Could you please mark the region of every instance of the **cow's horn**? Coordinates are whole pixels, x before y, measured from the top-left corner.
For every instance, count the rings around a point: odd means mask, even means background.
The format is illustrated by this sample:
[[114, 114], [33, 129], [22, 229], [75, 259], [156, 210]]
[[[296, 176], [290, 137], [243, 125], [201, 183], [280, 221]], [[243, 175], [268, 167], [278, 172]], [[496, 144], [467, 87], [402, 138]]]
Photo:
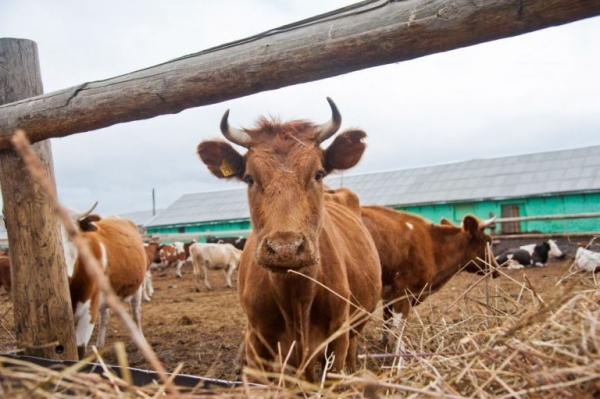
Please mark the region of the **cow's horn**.
[[242, 130], [229, 126], [228, 122], [229, 108], [223, 116], [221, 121], [220, 128], [222, 133], [225, 137], [228, 140], [243, 147], [248, 148], [251, 140], [250, 136]]
[[332, 114], [332, 118], [327, 122], [319, 126], [316, 130], [319, 130], [318, 141], [320, 143], [326, 140], [332, 136], [337, 132], [341, 125], [342, 118], [340, 113], [336, 105], [331, 98], [327, 97], [327, 101], [329, 102], [331, 108]]
[[85, 211], [77, 213], [73, 213], [72, 218], [75, 220], [79, 220], [87, 216], [94, 210], [98, 203], [98, 201], [96, 201], [92, 206]]
[[479, 224], [479, 228], [482, 229], [483, 229], [492, 225], [495, 221], [497, 217], [495, 216], [491, 218], [480, 222]]

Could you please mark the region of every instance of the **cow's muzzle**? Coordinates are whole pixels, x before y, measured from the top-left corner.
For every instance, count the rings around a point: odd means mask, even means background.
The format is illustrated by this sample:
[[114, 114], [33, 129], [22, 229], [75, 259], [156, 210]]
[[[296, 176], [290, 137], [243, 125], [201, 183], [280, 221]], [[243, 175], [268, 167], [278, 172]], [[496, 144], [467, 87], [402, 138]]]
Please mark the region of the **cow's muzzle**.
[[270, 234], [264, 237], [258, 247], [256, 254], [257, 263], [262, 266], [274, 271], [282, 271], [310, 266], [316, 264], [318, 260], [314, 250], [314, 247], [304, 234], [293, 232], [285, 231]]

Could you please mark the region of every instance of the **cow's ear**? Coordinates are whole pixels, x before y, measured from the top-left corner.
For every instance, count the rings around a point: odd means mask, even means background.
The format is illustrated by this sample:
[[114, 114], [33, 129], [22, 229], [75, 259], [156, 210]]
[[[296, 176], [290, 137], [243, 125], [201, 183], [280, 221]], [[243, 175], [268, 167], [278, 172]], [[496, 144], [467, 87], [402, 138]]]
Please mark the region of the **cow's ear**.
[[202, 141], [197, 148], [197, 152], [203, 162], [208, 168], [212, 174], [219, 178], [236, 178], [241, 179], [245, 171], [245, 163], [243, 157], [230, 144], [223, 141]]
[[101, 220], [101, 216], [100, 216], [96, 214], [91, 214], [77, 221], [80, 229], [82, 232], [86, 232], [97, 231], [98, 229], [94, 222]]
[[334, 170], [343, 170], [348, 169], [356, 165], [361, 158], [366, 146], [363, 140], [366, 136], [365, 132], [361, 130], [347, 130], [337, 136], [331, 145], [324, 151], [324, 167], [327, 173], [328, 173]]
[[478, 219], [473, 216], [469, 215], [466, 215], [463, 219], [462, 223], [462, 227], [464, 231], [474, 236], [478, 233], [479, 229], [479, 223]]
[[444, 225], [453, 226], [455, 225], [447, 219], [445, 218], [441, 218], [440, 223], [440, 225]]

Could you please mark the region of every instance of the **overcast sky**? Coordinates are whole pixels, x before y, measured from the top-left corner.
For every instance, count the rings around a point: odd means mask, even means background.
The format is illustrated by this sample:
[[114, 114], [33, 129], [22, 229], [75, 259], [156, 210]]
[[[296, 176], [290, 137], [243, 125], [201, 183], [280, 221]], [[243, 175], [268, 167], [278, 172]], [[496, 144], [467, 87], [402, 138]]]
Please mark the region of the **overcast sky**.
[[[65, 205], [80, 210], [97, 200], [100, 214], [117, 214], [152, 209], [152, 189], [156, 190], [156, 208], [165, 208], [186, 193], [239, 187], [212, 177], [196, 155], [196, 145], [203, 139], [220, 137], [219, 122], [224, 110], [231, 108], [230, 124], [240, 127], [251, 127], [260, 115], [276, 115], [283, 119], [304, 118], [320, 123], [331, 116], [325, 97], [333, 97], [343, 115], [343, 128], [360, 127], [368, 133], [368, 147], [360, 164], [345, 174], [353, 174], [408, 168], [468, 160], [600, 145], [600, 17], [511, 38], [314, 82], [265, 92], [223, 103], [187, 110], [178, 114], [129, 123], [51, 141], [59, 196]], [[44, 89], [47, 93], [87, 82], [114, 77], [355, 3], [341, 0], [265, 0], [93, 1], [0, 0], [0, 37], [31, 38], [38, 45]]]

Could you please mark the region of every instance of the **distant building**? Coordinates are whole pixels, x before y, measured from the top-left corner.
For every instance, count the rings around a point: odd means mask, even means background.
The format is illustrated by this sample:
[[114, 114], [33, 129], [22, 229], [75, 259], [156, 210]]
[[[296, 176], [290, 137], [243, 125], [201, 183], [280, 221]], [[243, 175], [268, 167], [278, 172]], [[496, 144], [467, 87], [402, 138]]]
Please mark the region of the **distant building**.
[[[357, 193], [363, 205], [375, 204], [419, 214], [437, 223], [443, 216], [459, 225], [464, 215], [471, 214], [487, 219], [491, 212], [500, 217], [551, 215], [600, 212], [600, 146], [523, 155], [473, 160], [448, 164], [364, 174], [327, 177], [326, 182], [331, 188], [348, 187]], [[184, 195], [145, 225], [149, 234], [239, 231], [247, 232], [251, 229], [245, 188], [241, 188]], [[554, 233], [587, 233], [600, 232], [600, 220], [596, 219], [529, 221], [502, 224], [497, 232], [505, 234], [531, 232]]]
[[145, 234], [145, 226], [148, 222], [162, 211], [162, 209], [153, 211], [151, 210], [133, 212], [129, 213], [121, 214], [118, 216], [133, 221], [138, 227], [140, 233]]

